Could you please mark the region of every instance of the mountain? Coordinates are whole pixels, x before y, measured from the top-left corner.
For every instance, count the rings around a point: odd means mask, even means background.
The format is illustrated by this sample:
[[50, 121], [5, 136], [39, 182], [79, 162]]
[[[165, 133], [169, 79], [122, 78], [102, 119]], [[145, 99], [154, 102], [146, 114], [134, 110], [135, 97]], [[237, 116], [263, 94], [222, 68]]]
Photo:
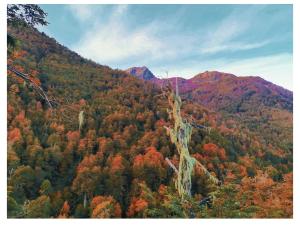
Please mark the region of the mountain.
[[[192, 178], [192, 195], [188, 202], [181, 202], [173, 182], [177, 176], [164, 160], [167, 156], [178, 169], [179, 165], [178, 152], [166, 132], [165, 126], [173, 127], [174, 121], [168, 117], [169, 105], [160, 88], [153, 80], [157, 80], [147, 68], [135, 69], [135, 77], [121, 70], [115, 70], [83, 58], [46, 35], [33, 28], [8, 26], [8, 32], [18, 40], [19, 46], [12, 54], [8, 54], [7, 64], [19, 71], [28, 75], [33, 82], [44, 90], [53, 105], [52, 109], [33, 87], [9, 70], [7, 76], [7, 207], [8, 218], [112, 218], [179, 218], [186, 217], [209, 218], [254, 218], [262, 217], [291, 218], [293, 211], [293, 134], [292, 111], [284, 104], [289, 98], [289, 93], [258, 78], [252, 78], [254, 85], [248, 79], [244, 88], [239, 88], [245, 84], [233, 75], [223, 75], [217, 72], [197, 76], [193, 81], [195, 88], [190, 89], [190, 85], [180, 89], [182, 96], [182, 116], [197, 125], [204, 125], [211, 128], [210, 132], [194, 127], [189, 147], [190, 154], [205, 166], [209, 172], [223, 182], [220, 188], [210, 182], [199, 168], [194, 170]], [[237, 109], [237, 101], [235, 95], [244, 96], [246, 86], [256, 91], [249, 99], [245, 99], [237, 112], [229, 108]], [[268, 97], [279, 93], [285, 98], [270, 98], [275, 103], [263, 102], [260, 109], [252, 107], [252, 102], [259, 102], [263, 93]], [[214, 192], [214, 200], [211, 207], [199, 206], [199, 201]], [[229, 96], [220, 100], [221, 108], [208, 96], [214, 96], [213, 88], [220, 95]], [[183, 79], [177, 79], [183, 86], [187, 81]], [[197, 92], [206, 87], [207, 94]]]
[[155, 78], [156, 78], [150, 70], [145, 66], [141, 67], [133, 67], [126, 70], [129, 74], [133, 75], [141, 79], [147, 80], [151, 80]]
[[[268, 106], [287, 110], [291, 112], [293, 104], [293, 96], [292, 92], [265, 80], [259, 77], [247, 76], [239, 77], [232, 74], [215, 71], [205, 71], [207, 72], [200, 73], [190, 79], [186, 79], [178, 77], [177, 78], [159, 79], [154, 76], [150, 79], [144, 79], [149, 80], [159, 85], [164, 85], [169, 81], [174, 89], [175, 89], [177, 79], [178, 88], [181, 95], [193, 101], [201, 104], [211, 109], [219, 111], [220, 110], [224, 110], [232, 112], [242, 112], [251, 108], [256, 110], [262, 106]], [[125, 70], [129, 73], [133, 75], [132, 70]], [[133, 67], [137, 70], [143, 70], [139, 67]], [[141, 75], [139, 78], [143, 79]]]

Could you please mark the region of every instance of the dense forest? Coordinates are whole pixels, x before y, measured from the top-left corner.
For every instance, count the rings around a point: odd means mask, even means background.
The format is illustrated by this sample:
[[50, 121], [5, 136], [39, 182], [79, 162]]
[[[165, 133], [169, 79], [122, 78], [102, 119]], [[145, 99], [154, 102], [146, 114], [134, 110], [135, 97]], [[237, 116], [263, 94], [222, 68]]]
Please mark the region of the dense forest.
[[[194, 128], [189, 146], [190, 154], [205, 166], [211, 174], [221, 180], [221, 185], [215, 185], [206, 178], [201, 170], [193, 170], [191, 196], [182, 202], [174, 185], [176, 175], [164, 158], [168, 157], [177, 168], [179, 159], [175, 146], [171, 142], [163, 126], [172, 126], [173, 122], [168, 117], [168, 100], [162, 93], [160, 85], [133, 76], [124, 71], [112, 69], [83, 58], [30, 25], [16, 26], [8, 23], [8, 33], [18, 41], [16, 48], [8, 54], [8, 65], [29, 76], [32, 82], [42, 88], [48, 96], [52, 107], [36, 92], [31, 83], [25, 81], [8, 69], [7, 78], [8, 103], [7, 108], [8, 141], [7, 158], [8, 168], [7, 172], [8, 217], [13, 218], [175, 218], [229, 218], [292, 217], [293, 209], [293, 178], [292, 105], [280, 107], [275, 103], [266, 104], [258, 110], [251, 108], [254, 98], [243, 98], [242, 113], [236, 110], [236, 101], [229, 102], [225, 111], [195, 101], [187, 95], [183, 95], [182, 114], [183, 118], [193, 118], [194, 123], [201, 124], [211, 128], [210, 132]], [[213, 200], [207, 204], [200, 204], [202, 199], [213, 195]]]

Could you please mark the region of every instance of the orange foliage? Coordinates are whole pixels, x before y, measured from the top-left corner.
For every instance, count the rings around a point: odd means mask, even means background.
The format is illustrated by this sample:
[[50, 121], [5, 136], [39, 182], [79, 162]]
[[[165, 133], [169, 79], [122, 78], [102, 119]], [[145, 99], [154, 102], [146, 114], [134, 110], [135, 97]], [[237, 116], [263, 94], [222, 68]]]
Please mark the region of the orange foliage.
[[148, 207], [148, 203], [147, 201], [143, 199], [139, 199], [134, 197], [132, 200], [127, 213], [127, 216], [130, 217], [134, 216], [135, 214], [140, 212], [147, 208]]
[[7, 112], [8, 114], [12, 114], [14, 112], [14, 108], [9, 104], [7, 106]]
[[86, 147], [87, 142], [86, 144], [87, 141], [86, 138], [82, 138], [84, 139], [80, 139], [78, 146], [78, 150], [80, 151], [84, 151]]
[[159, 186], [158, 192], [160, 195], [164, 195], [167, 189], [167, 186], [166, 186], [162, 184]]
[[17, 50], [13, 51], [11, 58], [14, 59], [16, 59], [24, 57], [27, 53], [27, 52], [23, 50], [15, 51]]
[[96, 155], [88, 155], [84, 157], [82, 161], [81, 161], [77, 167], [77, 172], [79, 173], [85, 169], [85, 168], [90, 167], [96, 166], [98, 163], [98, 156]]
[[261, 210], [256, 214], [256, 217], [261, 218], [270, 216], [274, 212], [280, 213], [272, 216], [279, 217], [288, 217], [292, 216], [293, 210], [293, 190], [292, 188], [293, 184], [292, 173], [286, 174], [284, 176], [284, 182], [275, 183], [267, 174], [262, 172], [263, 171], [258, 171], [256, 177], [252, 178], [248, 177], [244, 177], [241, 182], [240, 191], [239, 195], [246, 195], [247, 197], [246, 205], [251, 206], [255, 205], [260, 207]]
[[123, 157], [119, 154], [113, 158], [111, 164], [111, 172], [113, 173], [124, 170], [125, 168], [122, 161], [123, 161]]
[[153, 147], [149, 147], [148, 149], [147, 147], [146, 153], [144, 157], [144, 159], [146, 162], [146, 163], [154, 166], [158, 165], [162, 165], [164, 161], [162, 154], [156, 150], [157, 149]]
[[8, 137], [8, 141], [9, 141], [13, 143], [17, 141], [20, 141], [21, 139], [21, 132], [19, 128], [16, 128], [12, 129], [10, 132], [9, 130]]
[[200, 161], [204, 159], [204, 158], [201, 154], [197, 153], [196, 153], [194, 154], [193, 155], [193, 156], [197, 161], [202, 162]]
[[219, 159], [224, 160], [226, 160], [226, 153], [224, 148], [222, 148], [218, 150], [218, 155]]
[[117, 203], [115, 199], [111, 196], [97, 196], [92, 199], [90, 207], [91, 207], [92, 211], [92, 218], [106, 218], [117, 217], [117, 218], [121, 217], [121, 208], [119, 203]]
[[109, 146], [112, 144], [112, 140], [109, 138], [100, 137], [99, 139], [98, 137], [98, 141], [99, 147], [98, 151], [103, 153], [109, 150]]
[[63, 134], [64, 130], [64, 125], [62, 125], [64, 124], [60, 125], [56, 123], [51, 123], [50, 126], [51, 129], [53, 129], [60, 134]]
[[70, 205], [69, 207], [68, 201], [65, 201], [62, 207], [59, 215], [58, 218], [68, 218], [70, 210]]
[[216, 144], [212, 143], [208, 143], [203, 145], [203, 149], [206, 155], [210, 157], [214, 157], [219, 156], [217, 157], [221, 160], [225, 160], [226, 158], [226, 153], [224, 148], [219, 148]]
[[203, 149], [208, 156], [216, 156], [217, 154], [218, 146], [212, 143], [208, 143], [203, 145]]
[[239, 165], [239, 174], [242, 178], [243, 177], [247, 176], [247, 170], [245, 166], [241, 165]]
[[25, 111], [23, 110], [16, 116], [15, 120], [16, 118], [16, 121], [22, 124], [25, 120]]
[[74, 141], [75, 142], [76, 140], [77, 142], [80, 136], [79, 131], [70, 131], [66, 134], [67, 136], [68, 141]]
[[163, 155], [159, 152], [154, 147], [150, 147], [146, 149], [146, 153], [147, 154], [143, 155], [140, 154], [135, 157], [134, 160], [133, 168], [140, 168], [144, 166], [155, 167], [162, 169], [164, 166], [165, 161], [164, 163]]

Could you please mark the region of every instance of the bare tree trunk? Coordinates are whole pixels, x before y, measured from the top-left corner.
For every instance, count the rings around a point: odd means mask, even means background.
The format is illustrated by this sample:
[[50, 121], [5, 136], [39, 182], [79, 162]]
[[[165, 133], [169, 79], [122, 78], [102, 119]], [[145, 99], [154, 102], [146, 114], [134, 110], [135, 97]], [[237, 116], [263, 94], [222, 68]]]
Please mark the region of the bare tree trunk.
[[180, 158], [178, 172], [174, 165], [167, 159], [166, 160], [168, 164], [172, 167], [177, 174], [177, 179], [175, 184], [179, 194], [183, 200], [185, 196], [191, 196], [191, 188], [192, 184], [191, 179], [191, 175], [196, 164], [203, 170], [205, 175], [209, 177], [214, 183], [218, 184], [218, 179], [212, 176], [202, 164], [189, 154], [188, 145], [191, 139], [192, 131], [192, 125], [186, 121], [182, 119], [180, 110], [182, 102], [180, 97], [178, 93], [178, 88], [176, 83], [176, 95], [172, 90], [168, 98], [169, 104], [173, 111], [169, 111], [169, 117], [174, 119], [174, 128], [165, 127], [169, 136], [171, 140], [175, 145], [179, 154]]

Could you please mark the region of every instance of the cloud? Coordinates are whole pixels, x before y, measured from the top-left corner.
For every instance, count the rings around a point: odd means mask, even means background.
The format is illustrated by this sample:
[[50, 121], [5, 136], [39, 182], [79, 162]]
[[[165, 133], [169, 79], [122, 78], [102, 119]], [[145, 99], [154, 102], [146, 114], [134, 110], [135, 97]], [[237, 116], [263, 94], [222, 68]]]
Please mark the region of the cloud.
[[210, 47], [206, 47], [201, 49], [201, 53], [206, 54], [212, 54], [226, 51], [228, 52], [241, 51], [254, 49], [262, 47], [270, 43], [269, 39], [264, 41], [251, 43], [237, 43], [239, 42], [233, 43], [224, 43], [221, 45], [215, 45]]
[[[108, 19], [105, 23], [95, 22], [93, 27], [82, 36], [79, 41], [71, 48], [87, 58], [90, 58], [102, 64], [114, 65], [120, 65], [122, 62], [132, 60], [132, 62], [141, 63], [148, 63], [151, 61], [161, 59], [164, 57], [173, 57], [177, 53], [179, 44], [172, 46], [177, 38], [166, 37], [162, 38], [158, 38], [158, 34], [162, 33], [162, 22], [155, 20], [143, 26], [137, 27], [131, 27], [126, 24], [126, 17], [128, 13], [128, 5], [119, 5], [114, 7]], [[167, 28], [167, 26], [163, 26], [164, 32]]]
[[237, 38], [241, 39], [245, 38], [246, 32], [251, 33], [251, 29], [253, 25], [253, 21], [254, 19], [263, 7], [252, 6], [246, 11], [244, 11], [242, 15], [239, 9], [234, 10], [218, 24], [210, 29], [201, 44], [200, 49], [200, 53], [205, 54], [213, 54], [221, 52], [228, 52], [241, 51], [253, 49], [261, 47], [266, 45], [270, 43], [270, 40], [257, 41], [253, 42], [245, 41], [236, 41]]
[[[207, 29], [199, 28], [193, 32], [181, 32], [177, 25], [180, 20], [178, 15], [184, 11], [175, 12], [167, 19], [163, 20], [155, 19], [151, 22], [142, 26], [136, 25], [135, 26], [129, 25], [127, 19], [130, 14], [130, 6], [126, 5], [117, 5], [113, 7], [105, 10], [109, 16], [106, 22], [94, 20], [94, 26], [84, 33], [77, 43], [71, 48], [85, 57], [92, 59], [102, 64], [106, 64], [115, 67], [133, 66], [125, 62], [135, 63], [135, 65], [144, 64], [154, 64], [161, 61], [176, 61], [176, 59], [188, 57], [193, 54], [196, 57], [221, 53], [228, 53], [238, 51], [243, 51], [262, 47], [270, 43], [270, 40], [248, 42], [239, 40], [235, 41], [234, 39], [244, 34], [250, 27], [252, 19], [260, 9], [259, 7], [251, 7], [242, 16], [239, 10], [234, 10], [226, 17], [214, 27]], [[94, 14], [92, 18], [97, 18], [94, 9], [87, 5], [82, 9], [76, 5], [72, 9], [82, 21], [88, 19], [87, 15]], [[84, 11], [79, 13], [76, 11]]]
[[93, 5], [74, 4], [73, 4], [72, 5], [68, 5], [68, 8], [71, 12], [74, 17], [80, 22], [84, 22], [94, 17], [95, 10], [95, 6]]

